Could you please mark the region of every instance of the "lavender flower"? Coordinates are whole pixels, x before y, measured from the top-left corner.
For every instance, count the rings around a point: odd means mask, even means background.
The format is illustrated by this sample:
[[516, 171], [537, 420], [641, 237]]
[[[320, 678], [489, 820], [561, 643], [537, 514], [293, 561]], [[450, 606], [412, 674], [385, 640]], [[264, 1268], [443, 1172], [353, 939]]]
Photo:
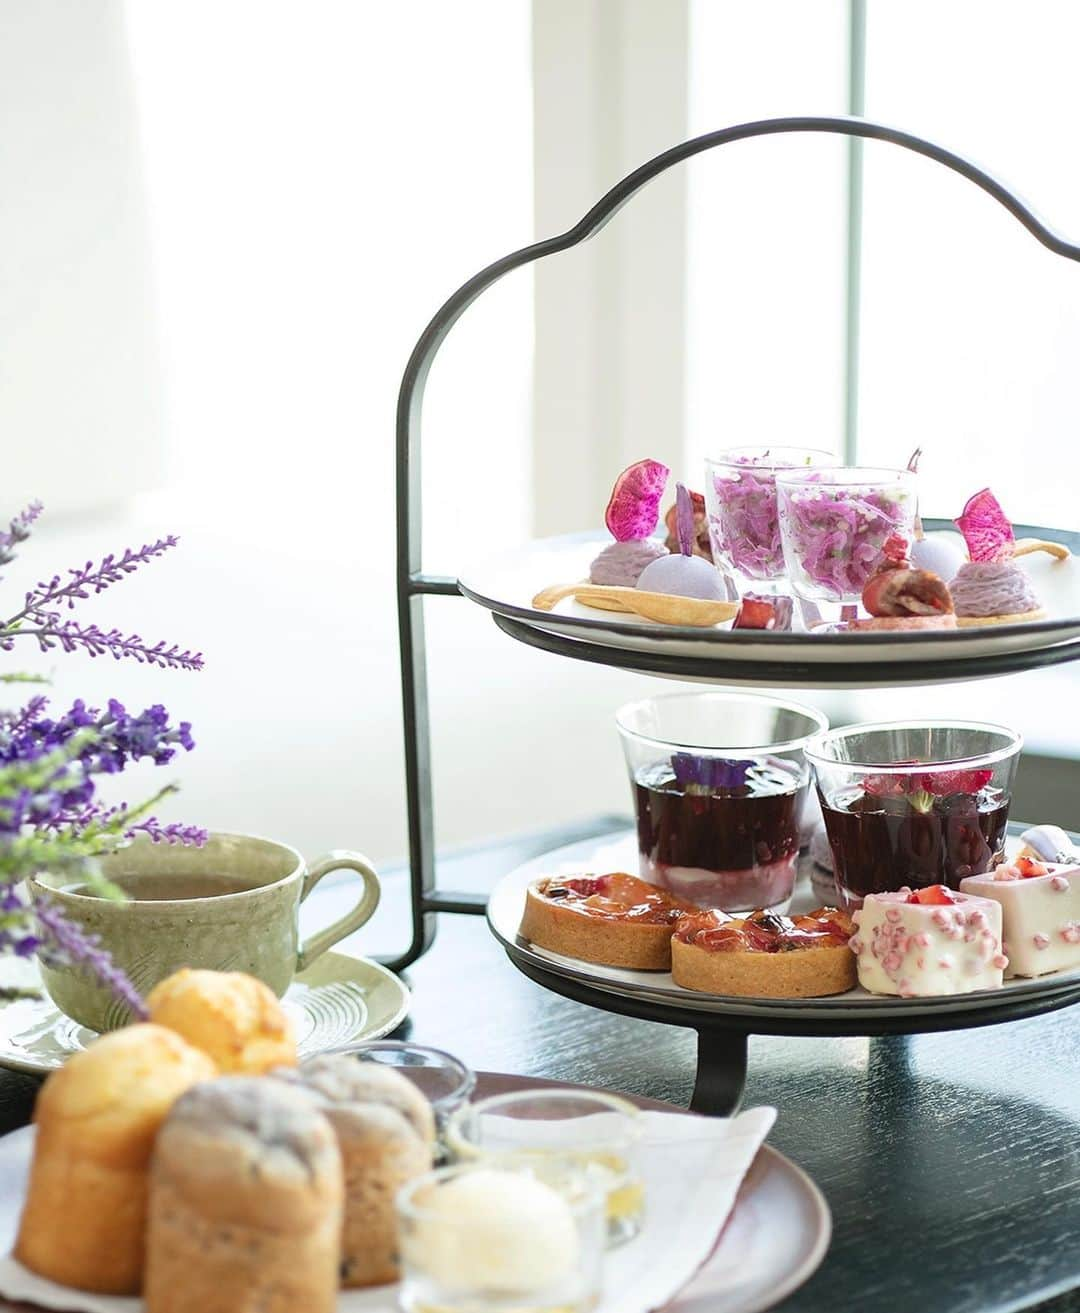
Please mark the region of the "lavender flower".
[[139, 663], [173, 669], [202, 670], [204, 662], [201, 652], [181, 651], [177, 644], [167, 648], [163, 640], [151, 645], [138, 634], [126, 635], [116, 629], [105, 632], [96, 624], [83, 625], [71, 620], [61, 624], [56, 616], [50, 616], [39, 627], [0, 626], [0, 649], [12, 650], [15, 637], [32, 636], [36, 638], [42, 651], [51, 651], [58, 645], [65, 652], [84, 651], [93, 657], [108, 653], [116, 659], [132, 658]]
[[0, 532], [0, 565], [6, 565], [16, 558], [15, 548], [30, 537], [30, 527], [44, 508], [40, 501], [33, 501], [9, 522], [8, 529]]
[[89, 707], [80, 699], [75, 701], [69, 711], [57, 721], [43, 717], [46, 699], [31, 699], [36, 705], [32, 714], [30, 703], [18, 721], [7, 727], [0, 725], [0, 763], [35, 759], [44, 751], [65, 745], [77, 734], [85, 735], [78, 758], [90, 772], [118, 773], [130, 761], [149, 757], [158, 765], [166, 764], [174, 757], [177, 744], [188, 752], [195, 747], [190, 723], [185, 721], [175, 727], [170, 725], [167, 709], [158, 703], [132, 716], [118, 700], [110, 699], [105, 713]]
[[42, 941], [37, 951], [46, 962], [74, 966], [83, 965], [128, 1006], [137, 1019], [145, 1021], [149, 1015], [144, 1002], [127, 975], [115, 964], [109, 953], [100, 947], [100, 937], [87, 932], [64, 916], [52, 901], [39, 897], [34, 904], [34, 912], [42, 934]]
[[99, 594], [144, 564], [177, 545], [179, 540], [174, 534], [150, 544], [145, 544], [138, 550], [126, 549], [118, 561], [112, 552], [105, 556], [97, 567], [89, 560], [83, 568], [68, 570], [69, 578], [65, 584], [60, 575], [54, 575], [50, 581], [40, 581], [36, 588], [26, 593], [24, 609], [9, 621], [9, 625], [25, 617], [32, 616], [58, 604], [65, 603], [70, 610], [77, 600], [84, 600], [92, 594]]
[[9, 951], [20, 957], [31, 957], [37, 950], [41, 940], [32, 932], [29, 909], [12, 884], [0, 884], [0, 952]]

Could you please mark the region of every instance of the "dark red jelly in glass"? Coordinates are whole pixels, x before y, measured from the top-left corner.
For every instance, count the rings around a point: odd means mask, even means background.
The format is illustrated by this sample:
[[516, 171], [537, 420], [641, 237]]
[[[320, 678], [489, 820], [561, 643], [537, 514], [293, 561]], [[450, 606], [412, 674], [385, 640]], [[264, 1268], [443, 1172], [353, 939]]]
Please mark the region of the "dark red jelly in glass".
[[639, 772], [633, 782], [642, 877], [700, 906], [731, 910], [784, 906], [791, 896], [799, 850], [799, 823], [805, 791], [800, 768], [780, 759], [750, 763], [743, 782], [730, 787], [679, 784], [672, 768], [664, 762]]
[[820, 800], [833, 858], [838, 894], [847, 906], [857, 906], [866, 894], [896, 890], [905, 885], [918, 888], [941, 883], [956, 889], [963, 878], [989, 870], [1003, 850], [1010, 800], [998, 789], [984, 788], [975, 793], [959, 793], [919, 798], [918, 806], [909, 796], [887, 797], [873, 796], [855, 787]]

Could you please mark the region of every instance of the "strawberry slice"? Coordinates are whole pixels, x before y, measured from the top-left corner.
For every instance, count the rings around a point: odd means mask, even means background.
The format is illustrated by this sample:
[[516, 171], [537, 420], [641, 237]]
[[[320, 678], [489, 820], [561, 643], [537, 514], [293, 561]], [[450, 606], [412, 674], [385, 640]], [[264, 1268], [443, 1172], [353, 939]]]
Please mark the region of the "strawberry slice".
[[977, 794], [993, 780], [993, 769], [980, 769], [928, 772], [918, 777], [918, 787], [937, 797], [943, 797], [955, 794]]
[[747, 593], [742, 598], [733, 628], [738, 629], [771, 630], [791, 630], [793, 603], [791, 598], [783, 595], [769, 596]]
[[990, 489], [986, 488], [975, 494], [968, 500], [960, 517], [955, 521], [965, 540], [971, 562], [1000, 562], [1012, 559], [1015, 542], [1012, 527], [1001, 506]]
[[582, 897], [589, 897], [606, 892], [611, 878], [607, 876], [599, 876], [597, 877], [577, 877], [561, 881], [562, 885], [573, 893]]
[[938, 884], [929, 886], [915, 891], [909, 895], [906, 901], [910, 904], [929, 905], [935, 906], [954, 905], [959, 901], [946, 886]]
[[1022, 878], [1034, 878], [1048, 874], [1048, 868], [1040, 862], [1027, 856], [1021, 856], [1016, 859], [1014, 867]]

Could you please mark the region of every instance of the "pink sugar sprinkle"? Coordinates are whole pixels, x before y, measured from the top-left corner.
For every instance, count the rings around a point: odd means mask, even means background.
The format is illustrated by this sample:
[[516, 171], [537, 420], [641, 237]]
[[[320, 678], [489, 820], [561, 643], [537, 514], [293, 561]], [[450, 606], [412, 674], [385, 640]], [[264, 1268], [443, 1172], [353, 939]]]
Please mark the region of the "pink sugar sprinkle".
[[1008, 966], [1008, 957], [1002, 953], [997, 953], [992, 960], [992, 966], [996, 969], [1000, 969], [1002, 970]]
[[1046, 934], [1040, 932], [1033, 935], [1033, 941], [1036, 948], [1042, 950], [1048, 947], [1050, 940]]
[[886, 912], [886, 920], [891, 923], [895, 924], [900, 922], [902, 914], [898, 908], [889, 908]]
[[1067, 943], [1072, 944], [1080, 943], [1080, 922], [1072, 921], [1067, 924], [1061, 932], [1062, 937]]
[[953, 959], [947, 955], [938, 959], [938, 966], [940, 969], [947, 970], [953, 966]]
[[931, 941], [930, 935], [925, 932], [920, 932], [914, 936], [913, 941], [917, 947], [925, 948], [930, 945]]
[[1054, 875], [1050, 881], [1050, 887], [1057, 892], [1064, 892], [1068, 890], [1070, 886], [1069, 881], [1064, 877], [1060, 875]]

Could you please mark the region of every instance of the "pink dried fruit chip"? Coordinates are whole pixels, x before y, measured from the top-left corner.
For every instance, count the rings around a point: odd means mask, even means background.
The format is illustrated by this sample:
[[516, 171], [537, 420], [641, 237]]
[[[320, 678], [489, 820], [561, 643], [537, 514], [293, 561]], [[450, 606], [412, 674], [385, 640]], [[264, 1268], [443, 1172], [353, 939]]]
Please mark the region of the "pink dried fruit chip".
[[960, 517], [955, 521], [966, 543], [970, 559], [974, 562], [999, 562], [1011, 559], [1015, 542], [1011, 524], [993, 493], [987, 488], [975, 494], [968, 500]]
[[605, 514], [605, 524], [615, 539], [620, 542], [641, 540], [650, 536], [655, 529], [659, 518], [659, 507], [670, 471], [666, 465], [653, 460], [642, 460], [628, 467], [617, 477]]

